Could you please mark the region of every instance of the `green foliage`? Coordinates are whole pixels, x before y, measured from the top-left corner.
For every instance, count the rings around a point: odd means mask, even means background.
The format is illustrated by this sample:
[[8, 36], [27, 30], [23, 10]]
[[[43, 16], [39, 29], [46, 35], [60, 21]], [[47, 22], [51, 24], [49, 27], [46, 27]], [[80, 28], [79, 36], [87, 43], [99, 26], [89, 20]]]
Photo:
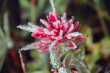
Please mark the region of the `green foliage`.
[[12, 48], [13, 44], [10, 36], [10, 31], [8, 23], [8, 13], [6, 13], [8, 12], [4, 13], [4, 18], [3, 16], [4, 23], [3, 28], [1, 24], [0, 29], [0, 70], [1, 70], [3, 62], [4, 62], [5, 57], [6, 53], [9, 48]]
[[42, 54], [37, 52], [37, 50], [32, 50], [31, 54], [32, 52], [32, 58], [35, 60], [30, 62], [27, 64], [27, 72], [30, 73], [37, 73], [35, 72], [40, 73], [44, 73], [42, 72], [48, 73], [49, 72], [48, 69], [49, 71], [48, 66], [47, 55], [46, 55], [42, 53]]

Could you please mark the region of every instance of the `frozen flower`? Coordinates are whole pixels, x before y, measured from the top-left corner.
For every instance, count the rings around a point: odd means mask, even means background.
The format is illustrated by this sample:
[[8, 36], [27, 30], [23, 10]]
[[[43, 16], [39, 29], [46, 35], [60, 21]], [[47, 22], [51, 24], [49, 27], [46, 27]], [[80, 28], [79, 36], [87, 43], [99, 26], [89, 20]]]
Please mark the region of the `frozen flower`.
[[[23, 70], [25, 71], [23, 62], [22, 57], [20, 52], [24, 50], [29, 50], [31, 48], [37, 49], [39, 52], [48, 53], [49, 53], [50, 59], [49, 63], [50, 63], [52, 68], [51, 71], [53, 73], [66, 73], [70, 70], [66, 70], [69, 69], [65, 66], [67, 65], [61, 65], [64, 64], [66, 58], [65, 57], [63, 61], [61, 61], [61, 59], [63, 52], [70, 50], [72, 50], [77, 49], [80, 44], [85, 40], [85, 37], [79, 32], [80, 28], [80, 23], [73, 18], [75, 17], [70, 17], [72, 18], [68, 20], [65, 12], [64, 15], [60, 17], [56, 12], [55, 9], [54, 5], [53, 0], [50, 0], [50, 3], [52, 7], [53, 11], [49, 13], [46, 19], [40, 19], [40, 21], [44, 26], [44, 27], [33, 25], [30, 23], [29, 22], [27, 26], [23, 25], [18, 26], [18, 28], [24, 29], [24, 30], [32, 32], [32, 37], [36, 39], [38, 39], [40, 40], [36, 42], [26, 46], [26, 47], [20, 49], [19, 52], [21, 60]], [[77, 73], [77, 71], [72, 71], [72, 73]], [[66, 47], [62, 49], [62, 46]]]
[[67, 20], [65, 12], [63, 16], [59, 18], [57, 14], [54, 12], [49, 12], [49, 13], [46, 20], [44, 19], [40, 19], [40, 22], [46, 27], [40, 27], [36, 28], [36, 30], [32, 33], [32, 37], [34, 37], [36, 39], [40, 39], [41, 41], [37, 43], [36, 42], [36, 47], [39, 48], [40, 51], [44, 52], [48, 52], [48, 48], [50, 43], [51, 43], [55, 40], [58, 40], [57, 44], [55, 46], [56, 48], [60, 47], [58, 46], [63, 43], [63, 44], [67, 44], [65, 45], [70, 49], [75, 49], [77, 48], [77, 44], [82, 42], [83, 40], [84, 42], [84, 36], [80, 33], [79, 32], [80, 25], [79, 21], [75, 21], [73, 17], [71, 19]]

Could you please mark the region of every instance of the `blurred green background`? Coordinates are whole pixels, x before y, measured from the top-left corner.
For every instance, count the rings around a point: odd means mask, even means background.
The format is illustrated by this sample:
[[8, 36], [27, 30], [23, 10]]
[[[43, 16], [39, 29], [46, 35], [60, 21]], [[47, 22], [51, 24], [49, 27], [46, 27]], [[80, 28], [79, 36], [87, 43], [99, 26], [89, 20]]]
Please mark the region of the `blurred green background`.
[[[69, 19], [71, 15], [72, 16], [75, 16], [76, 20], [79, 20], [81, 24], [81, 32], [87, 36], [86, 42], [84, 46], [85, 48], [85, 58], [84, 60], [88, 67], [91, 72], [92, 73], [109, 73], [110, 71], [110, 0], [54, 0], [55, 2], [56, 11], [57, 11], [59, 15], [62, 15], [65, 11], [67, 14]], [[31, 22], [37, 25], [42, 25], [39, 21], [40, 18], [45, 18], [49, 11], [51, 11], [51, 7], [49, 1], [47, 0], [0, 0], [0, 73], [23, 73], [22, 70], [18, 53], [18, 49], [19, 49], [27, 44], [28, 44], [34, 41], [34, 40], [30, 35], [30, 33], [22, 31], [16, 28], [17, 25], [28, 24], [26, 23]], [[49, 73], [48, 64], [47, 66], [48, 61], [46, 60], [47, 56], [41, 54], [36, 51], [29, 51], [31, 50], [22, 52], [23, 57], [25, 64], [26, 62], [26, 67], [29, 73]]]

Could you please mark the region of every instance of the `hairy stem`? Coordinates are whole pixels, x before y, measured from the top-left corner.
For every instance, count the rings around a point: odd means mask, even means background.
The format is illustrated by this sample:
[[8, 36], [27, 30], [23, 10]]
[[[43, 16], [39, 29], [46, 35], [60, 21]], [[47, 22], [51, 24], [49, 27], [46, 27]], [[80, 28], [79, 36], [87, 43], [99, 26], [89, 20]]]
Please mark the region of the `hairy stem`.
[[53, 0], [49, 0], [52, 7], [54, 13], [56, 11], [55, 8], [55, 6]]

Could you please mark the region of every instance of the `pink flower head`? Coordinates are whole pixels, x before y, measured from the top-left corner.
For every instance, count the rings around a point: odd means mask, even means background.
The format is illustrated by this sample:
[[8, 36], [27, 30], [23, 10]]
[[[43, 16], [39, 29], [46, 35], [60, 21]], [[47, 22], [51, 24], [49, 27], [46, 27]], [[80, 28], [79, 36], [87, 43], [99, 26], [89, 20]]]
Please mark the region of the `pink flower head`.
[[[45, 27], [40, 27], [35, 30], [36, 31], [32, 33], [32, 37], [34, 37], [36, 39], [40, 39], [44, 42], [40, 42], [36, 43], [36, 45], [42, 52], [46, 50], [47, 52], [48, 50], [48, 45], [55, 40], [58, 40], [57, 44], [55, 45], [58, 46], [63, 43], [67, 45], [66, 46], [70, 49], [76, 49], [77, 47], [77, 43], [79, 43], [83, 41], [84, 40], [84, 36], [80, 33], [79, 32], [80, 25], [79, 21], [75, 21], [73, 17], [69, 20], [67, 20], [65, 12], [64, 15], [62, 17], [58, 18], [58, 15], [54, 12], [49, 12], [48, 17], [47, 15], [47, 20], [43, 19], [40, 19], [41, 23], [46, 27], [44, 28]], [[43, 43], [43, 47], [42, 45]]]

